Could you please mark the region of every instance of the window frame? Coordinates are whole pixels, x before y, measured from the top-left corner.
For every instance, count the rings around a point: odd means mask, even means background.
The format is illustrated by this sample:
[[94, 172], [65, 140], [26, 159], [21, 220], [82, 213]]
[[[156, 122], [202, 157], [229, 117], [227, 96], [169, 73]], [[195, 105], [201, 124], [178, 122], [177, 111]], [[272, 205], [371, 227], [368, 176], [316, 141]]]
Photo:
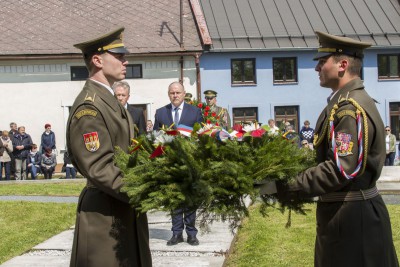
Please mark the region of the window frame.
[[[400, 54], [395, 53], [391, 53], [389, 54], [377, 54], [377, 72], [378, 80], [400, 80]], [[398, 67], [397, 73], [398, 71], [397, 76], [390, 76], [390, 60], [388, 60], [387, 59], [386, 66], [385, 66], [388, 72], [385, 76], [382, 76], [378, 73], [380, 73], [380, 63], [379, 65], [380, 59], [381, 57], [385, 57], [388, 59], [389, 59], [390, 56], [396, 56], [397, 58], [397, 69]]]
[[[253, 120], [258, 121], [259, 112], [259, 108], [256, 106], [248, 106], [244, 107], [236, 107], [232, 108], [232, 116], [233, 124], [249, 123], [255, 121]], [[236, 111], [240, 110], [244, 110], [244, 111], [253, 109], [255, 116], [251, 115], [245, 116], [247, 115], [241, 116], [235, 116]], [[246, 118], [249, 118], [247, 121]], [[244, 120], [241, 119], [244, 118]]]
[[[70, 73], [71, 81], [84, 81], [89, 78], [89, 73], [86, 66], [70, 66]], [[82, 77], [84, 76], [76, 78], [75, 79], [74, 74], [76, 70], [81, 70], [79, 71], [85, 70], [87, 73], [87, 77]]]
[[[231, 61], [231, 85], [234, 86], [252, 85], [256, 85], [257, 84], [256, 69], [256, 58], [232, 58]], [[251, 81], [245, 81], [245, 73], [244, 62], [246, 61], [250, 61], [252, 62], [253, 70], [253, 80]], [[241, 81], [236, 81], [234, 80], [233, 69], [233, 65], [235, 61], [239, 61], [241, 64]]]
[[[273, 57], [272, 60], [273, 81], [273, 84], [297, 84], [298, 82], [298, 62], [297, 57]], [[294, 60], [294, 68], [293, 72], [294, 78], [292, 79], [287, 79], [286, 70], [286, 64], [282, 64], [282, 65], [284, 68], [282, 71], [283, 79], [281, 80], [275, 80], [275, 61], [279, 60], [283, 63], [285, 63], [281, 61], [286, 60], [284, 61], [290, 60]]]
[[[283, 120], [284, 121], [290, 121], [294, 128], [292, 129], [299, 133], [300, 127], [299, 128], [300, 122], [299, 123], [300, 116], [300, 106], [298, 105], [284, 105], [282, 106], [274, 106], [274, 117], [276, 124], [279, 128], [284, 128], [284, 125], [282, 125]], [[284, 114], [277, 114], [278, 110], [279, 109], [284, 110]], [[292, 113], [288, 112], [292, 109], [295, 111]]]
[[[394, 102], [389, 102], [389, 123], [391, 129], [391, 133], [395, 135], [396, 136], [396, 140], [399, 141], [400, 139], [400, 101], [392, 101]], [[394, 108], [398, 108], [394, 110], [393, 111]]]
[[[143, 64], [128, 64], [127, 66], [127, 70], [129, 67], [133, 67], [131, 68], [139, 66], [140, 70], [140, 76], [134, 77], [135, 76], [129, 77], [126, 75], [125, 79], [142, 79], [143, 77]], [[132, 75], [133, 73], [133, 68], [132, 70]], [[128, 74], [128, 71], [127, 72]]]

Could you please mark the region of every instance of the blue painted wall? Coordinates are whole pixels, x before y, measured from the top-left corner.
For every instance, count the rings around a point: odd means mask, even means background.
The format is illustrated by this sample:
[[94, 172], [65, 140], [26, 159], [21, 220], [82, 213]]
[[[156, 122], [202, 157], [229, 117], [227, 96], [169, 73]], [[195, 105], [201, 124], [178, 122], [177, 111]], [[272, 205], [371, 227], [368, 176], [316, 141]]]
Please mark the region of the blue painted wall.
[[[274, 118], [274, 106], [299, 106], [299, 122], [301, 127], [304, 120], [309, 119], [313, 128], [321, 111], [325, 107], [327, 97], [331, 94], [331, 89], [320, 87], [318, 75], [315, 69], [316, 61], [312, 61], [315, 51], [291, 51], [277, 51], [275, 52], [243, 52], [221, 53], [204, 53], [200, 59], [202, 93], [210, 88], [218, 92], [217, 102], [219, 106], [226, 107], [232, 115], [232, 108], [243, 107], [258, 107], [258, 120], [265, 125], [270, 118]], [[389, 102], [400, 102], [400, 81], [378, 81], [377, 64], [377, 54], [385, 54], [400, 53], [400, 50], [387, 50], [368, 49], [364, 59], [364, 79], [367, 92], [381, 104], [377, 105], [385, 125], [389, 124]], [[256, 58], [256, 73], [257, 85], [241, 86], [231, 86], [231, 61], [235, 58]], [[297, 57], [298, 71], [298, 83], [273, 85], [272, 57]]]

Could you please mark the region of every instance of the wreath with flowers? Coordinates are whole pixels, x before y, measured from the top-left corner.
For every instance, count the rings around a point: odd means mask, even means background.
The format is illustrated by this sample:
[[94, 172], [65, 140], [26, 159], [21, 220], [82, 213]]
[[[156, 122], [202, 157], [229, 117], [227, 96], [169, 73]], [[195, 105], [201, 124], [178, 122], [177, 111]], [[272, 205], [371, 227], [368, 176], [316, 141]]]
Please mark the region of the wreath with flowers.
[[128, 154], [117, 148], [115, 162], [124, 174], [124, 185], [122, 189], [130, 198], [130, 204], [141, 212], [146, 212], [158, 210], [169, 212], [182, 207], [197, 209], [201, 229], [207, 229], [208, 224], [214, 220], [229, 221], [233, 230], [242, 218], [248, 215], [248, 200], [254, 202], [261, 197], [263, 209], [260, 210], [265, 213], [265, 207], [279, 203], [278, 207], [283, 210], [289, 209], [298, 212], [304, 213], [303, 204], [308, 201], [296, 201], [281, 199], [271, 189], [276, 181], [287, 183], [300, 172], [315, 165], [315, 157], [312, 150], [301, 149], [295, 144], [280, 135], [269, 134], [268, 126], [261, 126], [254, 124], [243, 126], [236, 126], [230, 133], [216, 125], [203, 124], [203, 126], [196, 124], [193, 129], [179, 124], [176, 129], [164, 128], [149, 137], [141, 136], [133, 140]]

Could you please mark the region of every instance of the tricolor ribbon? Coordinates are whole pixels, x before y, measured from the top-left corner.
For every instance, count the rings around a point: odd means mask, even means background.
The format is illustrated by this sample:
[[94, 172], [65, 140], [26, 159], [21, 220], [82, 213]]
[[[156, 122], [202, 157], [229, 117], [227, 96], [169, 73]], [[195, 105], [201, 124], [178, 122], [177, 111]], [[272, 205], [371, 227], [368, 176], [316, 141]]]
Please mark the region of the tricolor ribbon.
[[359, 154], [357, 163], [358, 163], [356, 168], [351, 174], [347, 174], [344, 169], [340, 162], [340, 160], [337, 151], [337, 147], [335, 135], [334, 126], [333, 120], [330, 120], [330, 131], [331, 143], [336, 163], [339, 170], [344, 177], [348, 179], [352, 179], [357, 176], [358, 173], [360, 172], [363, 160], [363, 142], [362, 127], [361, 116], [360, 112], [357, 112], [356, 120], [357, 126], [358, 155]]

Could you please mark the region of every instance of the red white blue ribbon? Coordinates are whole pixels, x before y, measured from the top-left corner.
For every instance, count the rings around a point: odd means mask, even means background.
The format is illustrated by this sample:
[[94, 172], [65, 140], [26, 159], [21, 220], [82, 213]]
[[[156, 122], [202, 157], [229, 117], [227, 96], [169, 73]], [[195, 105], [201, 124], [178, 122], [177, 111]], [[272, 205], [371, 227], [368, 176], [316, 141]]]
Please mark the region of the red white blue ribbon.
[[335, 157], [336, 164], [340, 172], [344, 177], [348, 179], [352, 179], [357, 176], [361, 169], [363, 160], [363, 144], [362, 125], [361, 116], [360, 112], [357, 112], [356, 120], [357, 126], [358, 155], [359, 154], [356, 168], [351, 174], [347, 174], [344, 169], [340, 162], [340, 161], [337, 150], [337, 145], [335, 136], [334, 125], [333, 120], [330, 121], [330, 131], [331, 143], [334, 154], [334, 159]]

